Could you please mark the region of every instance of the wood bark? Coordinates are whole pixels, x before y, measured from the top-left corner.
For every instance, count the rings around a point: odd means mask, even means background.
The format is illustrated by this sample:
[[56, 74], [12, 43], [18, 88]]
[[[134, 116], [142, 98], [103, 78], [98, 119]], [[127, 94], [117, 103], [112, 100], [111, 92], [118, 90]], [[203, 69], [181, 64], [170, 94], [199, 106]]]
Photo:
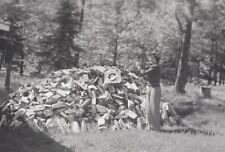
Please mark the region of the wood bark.
[[4, 54], [5, 56], [4, 51], [2, 51], [2, 53], [0, 61], [0, 71], [2, 69], [2, 65], [4, 60]]
[[115, 40], [115, 45], [113, 55], [113, 66], [117, 66], [117, 62], [118, 50], [118, 37], [116, 37]]
[[186, 29], [184, 35], [183, 33], [182, 45], [180, 57], [178, 68], [178, 70], [175, 84], [176, 92], [179, 93], [185, 93], [185, 86], [188, 80], [189, 72], [190, 72], [188, 62], [190, 52], [191, 38], [192, 25], [192, 21], [189, 21], [186, 26]]
[[78, 68], [79, 66], [80, 52], [78, 50], [77, 53], [75, 55], [75, 61], [74, 59], [75, 63], [74, 61], [74, 66]]
[[85, 0], [81, 0], [82, 5], [81, 12], [80, 20], [81, 24], [83, 23], [84, 15], [84, 10], [85, 4]]
[[10, 85], [11, 81], [10, 82], [11, 76], [11, 62], [7, 63], [6, 64], [6, 72], [5, 83], [5, 87], [8, 91], [10, 89]]
[[188, 1], [186, 0], [184, 4], [187, 5], [187, 8], [189, 12], [189, 14], [185, 14], [184, 19], [185, 17], [185, 23], [183, 27], [182, 23], [177, 14], [177, 11], [175, 14], [179, 28], [181, 32], [182, 39], [181, 41], [182, 45], [181, 49], [179, 62], [176, 80], [175, 85], [175, 89], [176, 93], [181, 93], [181, 94], [185, 93], [185, 87], [188, 80], [188, 76], [190, 75], [189, 65], [188, 63], [190, 51], [191, 42], [192, 30], [192, 22], [193, 24], [192, 17], [195, 5], [195, 0]]

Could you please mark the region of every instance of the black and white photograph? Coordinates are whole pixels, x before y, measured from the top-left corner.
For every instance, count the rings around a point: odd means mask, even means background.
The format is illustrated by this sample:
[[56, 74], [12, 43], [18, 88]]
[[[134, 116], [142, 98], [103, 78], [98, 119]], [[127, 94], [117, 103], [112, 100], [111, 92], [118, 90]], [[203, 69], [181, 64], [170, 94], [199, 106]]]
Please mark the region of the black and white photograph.
[[225, 26], [225, 0], [0, 0], [0, 152], [221, 152], [225, 151]]

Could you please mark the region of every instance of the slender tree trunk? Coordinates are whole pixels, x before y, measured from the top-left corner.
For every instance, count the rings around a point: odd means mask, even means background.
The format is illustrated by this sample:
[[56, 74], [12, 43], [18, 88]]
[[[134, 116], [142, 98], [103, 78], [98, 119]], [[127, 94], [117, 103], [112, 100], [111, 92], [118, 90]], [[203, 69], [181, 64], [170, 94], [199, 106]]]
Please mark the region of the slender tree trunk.
[[222, 83], [222, 74], [220, 70], [219, 75], [219, 85], [223, 84]]
[[118, 50], [118, 38], [116, 38], [115, 41], [115, 45], [113, 55], [113, 66], [117, 66], [117, 62]]
[[20, 75], [22, 76], [24, 72], [24, 61], [22, 59], [20, 62], [20, 66], [19, 64], [20, 68]]
[[74, 66], [78, 68], [79, 66], [79, 64], [80, 54], [78, 50], [77, 53], [75, 55], [75, 59]]
[[4, 58], [4, 51], [2, 51], [2, 53], [0, 63], [0, 71], [2, 68], [2, 66]]
[[10, 85], [11, 73], [12, 67], [11, 67], [13, 59], [14, 53], [15, 53], [13, 49], [10, 48], [5, 54], [4, 61], [5, 59], [6, 67], [6, 71], [5, 84], [5, 88], [9, 90], [10, 89]]
[[218, 80], [218, 70], [219, 68], [217, 62], [217, 57], [216, 52], [218, 52], [218, 43], [216, 39], [215, 40], [215, 54], [214, 67], [214, 84], [216, 87]]
[[22, 77], [24, 70], [24, 62], [25, 54], [22, 50], [21, 52], [21, 60], [19, 64], [20, 70], [20, 74]]
[[218, 85], [217, 84], [217, 73], [218, 72], [214, 71], [213, 82], [214, 80], [214, 86]]
[[10, 89], [10, 85], [11, 73], [11, 62], [7, 63], [6, 64], [6, 72], [5, 83], [5, 87], [8, 91]]
[[85, 4], [85, 0], [81, 0], [82, 2], [81, 1], [82, 5], [81, 14], [80, 18], [81, 24], [83, 23], [84, 15], [84, 10]]
[[221, 73], [222, 81], [223, 86], [225, 83], [225, 74], [224, 69]]
[[185, 93], [185, 86], [188, 80], [189, 72], [190, 72], [189, 69], [188, 61], [190, 52], [191, 38], [192, 26], [192, 22], [191, 20], [187, 22], [185, 33], [183, 33], [182, 47], [181, 50], [180, 58], [178, 68], [177, 76], [175, 84], [175, 89], [177, 93]]

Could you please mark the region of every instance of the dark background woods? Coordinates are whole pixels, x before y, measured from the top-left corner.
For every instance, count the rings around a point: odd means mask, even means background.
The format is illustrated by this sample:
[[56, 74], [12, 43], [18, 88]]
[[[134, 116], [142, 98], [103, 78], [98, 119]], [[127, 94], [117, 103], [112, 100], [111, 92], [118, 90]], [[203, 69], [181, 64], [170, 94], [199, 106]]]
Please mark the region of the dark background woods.
[[[180, 93], [185, 93], [185, 86], [188, 81], [192, 81], [198, 83], [204, 79], [209, 84], [223, 84], [225, 75], [225, 46], [224, 42], [225, 34], [225, 1], [221, 0], [152, 0], [46, 0], [2, 0], [0, 3], [1, 8], [0, 15], [2, 19], [11, 17], [20, 28], [10, 31], [15, 39], [15, 35], [23, 38], [14, 40], [21, 43], [14, 45], [9, 45], [5, 48], [1, 46], [1, 52], [7, 51], [11, 54], [16, 54], [16, 50], [22, 49], [25, 55], [24, 63], [26, 72], [44, 72], [47, 70], [55, 70], [74, 67], [86, 67], [94, 65], [112, 65], [127, 69], [132, 65], [138, 61], [143, 61], [147, 52], [155, 51], [162, 57], [163, 73], [162, 78], [174, 84], [177, 92]], [[14, 60], [21, 57], [14, 55]], [[1, 45], [3, 41], [1, 38]]]

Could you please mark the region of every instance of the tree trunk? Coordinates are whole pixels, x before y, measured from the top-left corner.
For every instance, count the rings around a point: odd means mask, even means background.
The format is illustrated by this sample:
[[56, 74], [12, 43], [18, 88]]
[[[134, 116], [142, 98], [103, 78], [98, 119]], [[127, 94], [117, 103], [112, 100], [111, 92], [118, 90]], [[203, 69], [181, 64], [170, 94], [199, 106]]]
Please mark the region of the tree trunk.
[[2, 51], [2, 53], [0, 61], [0, 71], [2, 69], [2, 65], [5, 57], [5, 51]]
[[179, 62], [177, 75], [175, 85], [175, 89], [176, 93], [181, 93], [181, 94], [185, 93], [185, 86], [188, 80], [189, 73], [190, 71], [189, 67], [188, 62], [190, 51], [191, 40], [192, 32], [192, 18], [195, 6], [196, 6], [196, 0], [184, 0], [184, 4], [186, 8], [185, 14], [184, 19], [185, 17], [185, 22], [184, 27], [186, 28], [183, 28], [181, 21], [178, 16], [178, 13], [175, 13], [177, 21], [177, 22], [182, 33], [182, 44]]
[[221, 84], [224, 85], [225, 83], [225, 75], [223, 71], [221, 74]]
[[117, 66], [117, 62], [118, 48], [118, 38], [115, 39], [115, 44], [113, 56], [113, 66]]
[[6, 64], [6, 72], [5, 83], [5, 87], [8, 91], [10, 89], [10, 85], [11, 73], [11, 62], [7, 63]]
[[24, 62], [22, 60], [20, 63], [20, 75], [23, 76], [24, 70]]
[[74, 61], [74, 65], [77, 69], [79, 66], [80, 52], [78, 50], [77, 53], [76, 52], [74, 59], [75, 57]]
[[220, 70], [219, 75], [219, 85], [223, 84], [222, 83], [222, 74]]
[[215, 87], [217, 84], [217, 73], [216, 69], [215, 69], [213, 77], [214, 85]]
[[84, 17], [84, 10], [85, 4], [85, 0], [81, 0], [82, 6], [80, 18], [81, 25], [82, 24]]
[[12, 68], [11, 67], [14, 54], [14, 51], [11, 49], [9, 49], [5, 54], [4, 61], [5, 59], [6, 67], [6, 71], [5, 84], [5, 88], [9, 90], [10, 89], [10, 85], [11, 73]]
[[183, 34], [182, 45], [180, 57], [178, 68], [178, 70], [175, 85], [175, 91], [178, 93], [185, 93], [185, 86], [188, 80], [188, 76], [190, 71], [189, 72], [189, 68], [188, 61], [190, 52], [191, 38], [192, 26], [192, 22], [190, 19], [188, 22], [187, 20], [186, 28], [185, 32]]
[[19, 67], [20, 65], [20, 75], [22, 76], [24, 72], [24, 57], [22, 57], [20, 63]]

